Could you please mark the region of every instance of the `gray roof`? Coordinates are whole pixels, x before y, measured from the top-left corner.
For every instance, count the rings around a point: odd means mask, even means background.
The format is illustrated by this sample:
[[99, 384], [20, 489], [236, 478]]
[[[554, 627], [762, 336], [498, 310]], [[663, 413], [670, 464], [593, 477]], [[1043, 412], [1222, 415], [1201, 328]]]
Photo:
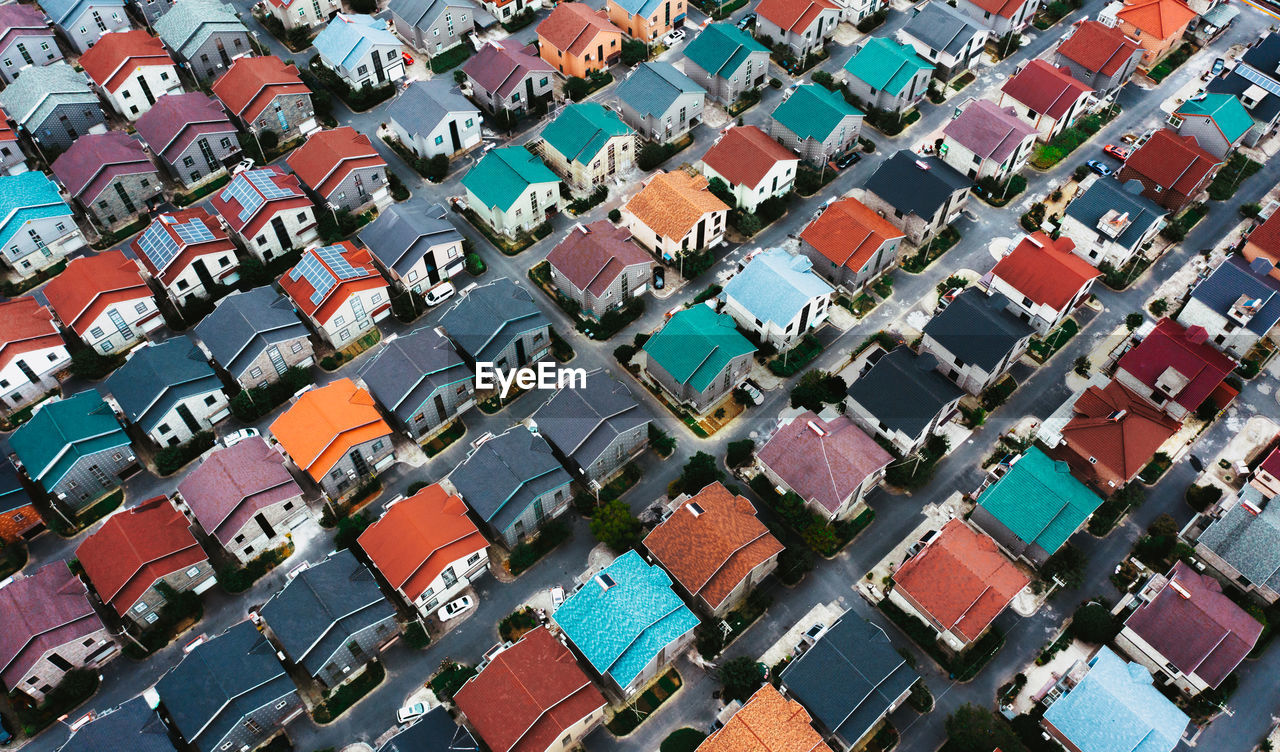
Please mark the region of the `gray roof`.
[[184, 59], [190, 59], [197, 49], [216, 31], [248, 32], [231, 6], [216, 0], [177, 0], [163, 16], [154, 22], [156, 34], [168, 48]]
[[64, 61], [60, 60], [48, 65], [31, 67], [24, 71], [20, 77], [6, 86], [0, 93], [0, 105], [9, 116], [29, 130], [36, 128], [61, 104], [91, 104], [95, 108], [100, 108], [100, 103], [90, 87], [87, 77]]
[[440, 317], [439, 323], [474, 361], [492, 362], [516, 336], [523, 332], [550, 326], [550, 322], [533, 302], [529, 292], [506, 277], [474, 289], [464, 295]]
[[300, 572], [263, 606], [260, 613], [290, 658], [306, 669], [312, 677], [318, 675], [334, 654], [362, 630], [394, 617], [396, 611], [383, 595], [373, 574], [348, 549], [331, 553], [326, 559]]
[[439, 388], [460, 381], [472, 378], [473, 374], [447, 338], [442, 336], [433, 327], [425, 326], [405, 335], [388, 338], [370, 361], [361, 368], [360, 377], [380, 404], [407, 422], [422, 408]]
[[208, 349], [213, 359], [235, 377], [269, 346], [308, 336], [309, 331], [295, 313], [292, 303], [269, 286], [265, 286], [227, 295], [194, 329], [194, 334]]
[[1253, 584], [1266, 586], [1275, 591], [1280, 591], [1280, 503], [1276, 499], [1264, 500], [1261, 493], [1251, 485], [1247, 485], [1240, 491], [1240, 497], [1262, 511], [1256, 515], [1241, 504], [1236, 504], [1224, 516], [1210, 524], [1197, 541], [1213, 552], [1238, 571]]
[[932, 219], [952, 195], [971, 186], [971, 181], [946, 163], [934, 157], [922, 157], [909, 150], [901, 150], [883, 162], [865, 184], [865, 188], [905, 214], [912, 213], [924, 219]]
[[900, 346], [882, 357], [863, 375], [854, 381], [848, 389], [848, 395], [873, 416], [892, 430], [899, 430], [912, 437], [919, 436], [946, 405], [963, 395], [962, 390], [935, 370], [936, 359], [929, 354], [917, 356], [907, 347]]
[[452, 80], [437, 79], [414, 81], [393, 100], [386, 110], [389, 119], [396, 122], [410, 134], [426, 134], [435, 128], [452, 113], [469, 113], [478, 117], [480, 110], [458, 92]]
[[136, 697], [121, 705], [113, 711], [99, 715], [92, 721], [78, 730], [59, 748], [57, 752], [99, 752], [103, 750], [118, 749], [122, 739], [128, 739], [129, 752], [175, 752], [166, 727], [156, 712], [150, 708], [142, 697]]
[[620, 434], [650, 422], [650, 418], [639, 406], [628, 387], [601, 369], [588, 373], [585, 389], [560, 389], [531, 416], [540, 434], [562, 453], [577, 463], [579, 469], [588, 467], [602, 455]]
[[238, 725], [246, 715], [267, 704], [296, 693], [297, 689], [276, 657], [275, 650], [250, 621], [244, 621], [228, 629], [220, 635], [198, 646], [183, 658], [179, 664], [163, 676], [156, 686], [161, 701], [184, 739], [202, 749], [216, 749], [217, 743]]
[[423, 30], [428, 30], [438, 17], [450, 8], [468, 12], [473, 7], [469, 3], [451, 2], [444, 0], [391, 0], [387, 6], [391, 13], [411, 26]]
[[691, 79], [669, 62], [647, 62], [639, 65], [617, 88], [617, 96], [642, 116], [661, 116], [674, 104], [682, 93], [699, 93], [705, 95], [705, 89]]
[[1262, 337], [1280, 321], [1280, 280], [1273, 279], [1267, 272], [1270, 266], [1263, 262], [1255, 272], [1246, 260], [1239, 256], [1230, 256], [1192, 290], [1191, 296], [1215, 312], [1226, 316], [1241, 295], [1263, 301], [1261, 308], [1252, 317], [1245, 328]]
[[480, 748], [467, 729], [458, 725], [452, 718], [446, 708], [442, 705], [436, 707], [411, 726], [395, 735], [378, 748], [377, 752], [472, 752]]
[[423, 198], [415, 198], [403, 204], [394, 204], [360, 232], [359, 239], [386, 268], [393, 270], [403, 277], [431, 248], [463, 241], [462, 235], [448, 219], [448, 213], [440, 204], [430, 204]]
[[570, 483], [571, 478], [555, 458], [546, 440], [531, 433], [525, 426], [518, 425], [497, 436], [486, 440], [449, 474], [448, 478], [467, 505], [499, 532], [505, 532], [538, 497]]
[[[1280, 75], [1276, 75], [1280, 67], [1280, 34], [1270, 33], [1255, 46], [1247, 50], [1237, 64], [1248, 66], [1271, 80], [1280, 82]], [[1255, 84], [1233, 69], [1224, 76], [1216, 77], [1207, 85], [1207, 92], [1240, 95]], [[1270, 124], [1280, 113], [1280, 96], [1269, 92], [1257, 105], [1248, 111], [1255, 121], [1264, 124]]]
[[1019, 342], [1035, 332], [1032, 327], [1006, 310], [1001, 299], [990, 297], [971, 286], [957, 296], [945, 310], [932, 318], [922, 331], [935, 340], [943, 347], [966, 363], [976, 364], [990, 374]]
[[1101, 219], [1111, 208], [1129, 215], [1130, 225], [1115, 239], [1122, 247], [1133, 248], [1148, 230], [1166, 214], [1166, 210], [1141, 195], [1142, 183], [1136, 180], [1122, 182], [1098, 178], [1083, 194], [1077, 196], [1068, 206], [1065, 213], [1090, 229], [1096, 229]]
[[790, 695], [800, 702], [819, 723], [848, 743], [855, 743], [888, 712], [892, 704], [920, 678], [897, 651], [881, 628], [868, 622], [851, 612], [846, 612], [816, 643], [783, 670], [781, 680]]
[[940, 0], [934, 0], [917, 12], [901, 29], [904, 33], [924, 43], [932, 49], [958, 57], [963, 49], [972, 40], [975, 35], [983, 31], [967, 16]]
[[221, 390], [222, 384], [201, 353], [185, 334], [158, 344], [150, 344], [133, 351], [126, 362], [106, 379], [104, 385], [130, 420], [148, 433], [181, 400], [191, 396]]

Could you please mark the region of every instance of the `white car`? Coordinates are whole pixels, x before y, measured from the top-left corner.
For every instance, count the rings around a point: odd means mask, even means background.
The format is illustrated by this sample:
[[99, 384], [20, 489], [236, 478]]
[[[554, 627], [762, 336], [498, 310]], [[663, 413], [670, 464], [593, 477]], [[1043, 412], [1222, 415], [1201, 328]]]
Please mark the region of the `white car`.
[[436, 306], [453, 296], [456, 291], [453, 285], [449, 282], [445, 282], [429, 289], [423, 294], [424, 301], [430, 306]]
[[232, 170], [232, 174], [234, 175], [254, 168], [255, 164], [254, 160], [250, 158], [244, 158]]
[[437, 611], [437, 617], [443, 621], [447, 621], [460, 615], [475, 606], [475, 600], [470, 596], [463, 596], [446, 604]]
[[228, 448], [248, 439], [260, 436], [260, 431], [255, 428], [245, 428], [227, 434], [221, 440], [222, 445]]
[[398, 723], [405, 723], [418, 718], [426, 714], [428, 709], [424, 703], [418, 702], [398, 709], [396, 713]]
[[764, 400], [761, 391], [749, 382], [744, 382], [742, 388], [747, 394], [754, 405], [758, 406], [762, 404]]
[[663, 38], [663, 42], [667, 47], [671, 46], [685, 38], [685, 33], [683, 29], [674, 29]]

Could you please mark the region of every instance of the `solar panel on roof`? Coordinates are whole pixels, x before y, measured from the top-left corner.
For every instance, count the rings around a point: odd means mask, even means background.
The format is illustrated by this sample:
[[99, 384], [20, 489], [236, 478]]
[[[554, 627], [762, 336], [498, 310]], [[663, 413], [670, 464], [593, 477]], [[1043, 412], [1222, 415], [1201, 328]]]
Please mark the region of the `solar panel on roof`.
[[272, 181], [277, 174], [274, 170], [264, 169], [251, 171], [246, 174], [247, 178], [266, 200], [271, 200], [299, 195], [290, 188], [278, 186]]
[[1236, 72], [1250, 82], [1259, 86], [1274, 95], [1280, 96], [1280, 83], [1261, 73], [1246, 64], [1238, 64], [1235, 69]]
[[158, 222], [153, 222], [143, 234], [138, 241], [140, 249], [158, 270], [164, 270], [172, 261], [179, 251], [176, 241], [172, 237], [165, 229], [165, 224], [169, 224], [172, 220], [163, 215]]
[[192, 219], [185, 223], [173, 225], [173, 228], [182, 242], [188, 245], [212, 241], [215, 237], [211, 230], [198, 217]]
[[221, 200], [226, 201], [233, 199], [240, 205], [241, 209], [238, 215], [239, 222], [245, 222], [253, 215], [264, 202], [262, 196], [241, 176], [237, 176], [221, 195]]
[[343, 246], [334, 245], [318, 248], [315, 252], [319, 257], [332, 271], [340, 279], [346, 280], [361, 277], [367, 274], [366, 269], [353, 267], [342, 254], [344, 250]]
[[318, 305], [337, 282], [334, 276], [312, 252], [306, 254], [299, 263], [289, 274], [291, 280], [296, 281], [300, 278], [304, 278], [313, 288], [313, 292], [310, 297], [310, 302], [314, 305]]

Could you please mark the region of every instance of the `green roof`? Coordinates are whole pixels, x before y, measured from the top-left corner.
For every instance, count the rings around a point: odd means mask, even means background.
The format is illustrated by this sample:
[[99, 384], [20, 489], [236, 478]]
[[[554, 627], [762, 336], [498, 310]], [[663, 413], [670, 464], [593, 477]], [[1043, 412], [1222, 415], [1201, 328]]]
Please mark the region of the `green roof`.
[[10, 446], [20, 459], [30, 475], [48, 490], [52, 489], [80, 458], [109, 448], [128, 445], [129, 439], [110, 408], [95, 389], [90, 389], [68, 398], [42, 403], [29, 420], [10, 436]]
[[751, 52], [762, 52], [767, 54], [769, 50], [746, 32], [729, 23], [715, 23], [709, 25], [685, 47], [684, 55], [690, 60], [712, 76], [727, 79], [744, 63]]
[[865, 115], [860, 110], [847, 103], [842, 95], [817, 84], [806, 84], [799, 87], [773, 111], [772, 117], [803, 140], [811, 138], [818, 141], [825, 141], [844, 118], [851, 115], [859, 117]]
[[1209, 117], [1220, 129], [1229, 143], [1235, 144], [1249, 129], [1253, 124], [1253, 119], [1237, 97], [1233, 95], [1220, 93], [1207, 93], [1196, 99], [1189, 100], [1175, 111], [1176, 115], [1188, 114]]
[[909, 83], [916, 74], [923, 70], [932, 71], [934, 67], [919, 57], [911, 45], [899, 43], [889, 38], [871, 38], [845, 65], [844, 69], [873, 88], [897, 96]]
[[734, 358], [754, 352], [755, 348], [737, 329], [731, 316], [716, 313], [707, 306], [700, 304], [675, 314], [660, 331], [653, 335], [643, 346], [647, 356], [681, 384], [688, 384], [699, 392], [703, 392]]
[[567, 105], [559, 116], [543, 129], [542, 138], [568, 161], [589, 164], [611, 138], [634, 133], [633, 129], [621, 120], [617, 113], [596, 102]]
[[462, 184], [477, 199], [489, 207], [495, 207], [504, 211], [510, 208], [531, 184], [561, 181], [538, 157], [520, 146], [510, 146], [491, 150], [463, 177]]
[[1035, 544], [1051, 555], [1056, 552], [1099, 506], [1103, 501], [1072, 475], [1066, 463], [1052, 460], [1038, 449], [1033, 447], [1014, 463], [1007, 473], [980, 495], [978, 503], [1021, 540], [1029, 544]]

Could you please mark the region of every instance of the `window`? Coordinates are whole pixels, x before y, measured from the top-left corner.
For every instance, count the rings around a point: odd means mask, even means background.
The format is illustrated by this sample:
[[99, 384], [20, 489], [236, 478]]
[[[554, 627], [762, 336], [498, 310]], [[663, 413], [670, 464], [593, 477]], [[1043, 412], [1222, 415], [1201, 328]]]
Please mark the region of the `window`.
[[145, 302], [141, 302], [135, 305], [135, 311], [140, 314], [146, 312], [147, 308], [147, 304]]
[[386, 56], [386, 60], [394, 60], [396, 55], [396, 50], [388, 50]]
[[287, 700], [282, 700], [275, 705], [275, 709], [279, 710], [284, 708], [287, 704]]
[[380, 451], [384, 448], [385, 444], [384, 440], [380, 439], [371, 444], [371, 451], [376, 453]]
[[101, 338], [104, 334], [104, 330], [100, 327], [94, 327], [89, 332], [90, 336], [96, 339]]
[[157, 613], [153, 612], [148, 614], [144, 619], [147, 623], [151, 624], [156, 622], [159, 618]]
[[157, 431], [161, 434], [166, 434], [172, 430], [170, 426], [166, 423], [163, 423], [157, 426]]
[[367, 74], [367, 66], [362, 65], [357, 68], [357, 75], [363, 76]]
[[250, 370], [250, 374], [249, 374], [251, 378], [257, 378], [261, 376], [263, 372], [261, 367], [255, 367]]
[[294, 342], [291, 346], [291, 352], [296, 353], [303, 351], [303, 343], [299, 341], [300, 342]]
[[229, 138], [221, 138], [220, 145], [224, 148], [230, 148], [231, 142]]
[[474, 121], [474, 119], [470, 118], [468, 118], [465, 122], [465, 127], [469, 128], [473, 127]]
[[345, 325], [345, 317], [340, 315], [340, 316], [335, 317], [334, 322], [333, 322], [335, 326], [341, 326]]
[[470, 556], [467, 560], [467, 566], [471, 566], [479, 562], [481, 558], [481, 553], [477, 553]]
[[440, 145], [442, 144], [444, 139], [443, 136], [437, 136], [434, 141], [435, 145]]
[[127, 99], [131, 98], [131, 91], [125, 90], [122, 94], [122, 99]]
[[146, 602], [138, 602], [133, 607], [133, 611], [140, 614], [146, 612], [148, 608]]
[[195, 577], [199, 575], [201, 571], [199, 566], [193, 566], [188, 568], [185, 573], [187, 577], [191, 578]]

